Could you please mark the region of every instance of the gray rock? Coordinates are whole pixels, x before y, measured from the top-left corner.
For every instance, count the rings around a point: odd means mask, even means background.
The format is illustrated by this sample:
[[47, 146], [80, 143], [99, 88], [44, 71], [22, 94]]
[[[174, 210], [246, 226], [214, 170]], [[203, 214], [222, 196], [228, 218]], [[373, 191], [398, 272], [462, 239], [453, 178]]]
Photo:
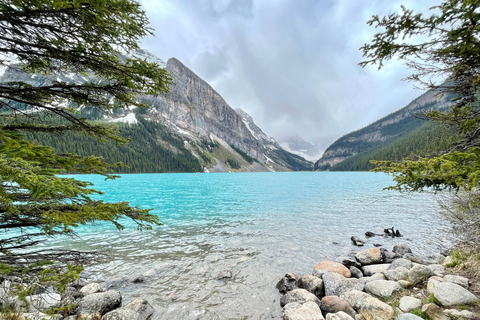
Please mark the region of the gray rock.
[[408, 253], [404, 255], [404, 258], [408, 259], [414, 262], [425, 265], [436, 264], [442, 264], [445, 259], [446, 258], [442, 255], [437, 253], [426, 256], [422, 256], [413, 254], [412, 253]]
[[439, 306], [433, 303], [428, 303], [430, 304], [423, 305], [422, 308], [422, 312], [426, 314], [433, 320], [450, 320], [450, 319], [443, 311]]
[[129, 282], [127, 278], [123, 277], [119, 277], [115, 278], [112, 278], [107, 280], [100, 285], [102, 290], [103, 291], [104, 291], [115, 288], [119, 288], [127, 286], [128, 282]]
[[397, 320], [422, 320], [424, 319], [416, 315], [409, 313], [403, 313], [405, 314], [398, 315]]
[[375, 274], [376, 273], [382, 273], [388, 269], [390, 265], [391, 264], [377, 264], [375, 265], [371, 265], [363, 266], [362, 269], [364, 275], [367, 276], [371, 276]]
[[77, 313], [82, 314], [93, 314], [98, 313], [103, 315], [121, 306], [122, 298], [120, 292], [113, 290], [106, 291], [108, 292], [94, 293], [86, 296], [79, 301]]
[[414, 297], [409, 296], [405, 296], [401, 298], [399, 302], [399, 306], [400, 310], [404, 312], [408, 312], [414, 309], [420, 308], [422, 306], [422, 302], [421, 300]]
[[139, 316], [138, 320], [146, 320], [150, 318], [154, 312], [155, 311], [153, 307], [148, 303], [148, 301], [141, 299], [135, 299], [123, 307], [125, 309], [129, 309], [135, 311]]
[[469, 283], [469, 279], [461, 276], [455, 275], [446, 275], [443, 281], [446, 282], [458, 284], [466, 289], [468, 289]]
[[343, 299], [339, 297], [335, 296], [326, 296], [322, 298], [321, 303], [320, 309], [322, 310], [323, 314], [333, 314], [341, 311], [346, 313], [350, 316], [353, 317], [357, 314], [353, 308]]
[[280, 300], [280, 304], [282, 307], [290, 303], [297, 302], [301, 304], [302, 304], [309, 301], [316, 303], [320, 307], [321, 303], [319, 299], [313, 294], [304, 289], [296, 289], [289, 291], [284, 295], [282, 296]]
[[31, 312], [43, 311], [50, 308], [60, 306], [61, 298], [60, 294], [54, 293], [43, 293], [35, 295], [27, 296], [26, 295], [25, 299], [28, 303], [28, 311]]
[[462, 317], [465, 319], [474, 319], [475, 315], [473, 312], [466, 310], [458, 311], [460, 310], [452, 309], [446, 309], [445, 308], [444, 313], [453, 317], [456, 319], [461, 319]]
[[444, 266], [440, 264], [431, 264], [426, 266], [431, 270], [432, 270], [433, 274], [438, 276], [442, 276], [444, 275], [446, 271]]
[[286, 274], [285, 275], [277, 284], [276, 287], [279, 291], [282, 294], [292, 290], [297, 289], [297, 287], [296, 283], [298, 279], [297, 275], [291, 272]]
[[385, 263], [390, 263], [397, 259], [402, 257], [393, 252], [386, 250], [388, 249], [381, 248], [382, 257], [382, 261]]
[[360, 252], [355, 255], [355, 257], [359, 263], [363, 265], [367, 265], [380, 263], [382, 260], [382, 255], [380, 249], [376, 248], [371, 248], [364, 251]]
[[342, 255], [335, 259], [335, 263], [336, 262], [343, 264], [345, 267], [349, 268], [352, 266], [359, 267], [357, 268], [361, 267], [361, 263], [360, 265], [354, 258], [347, 256]]
[[444, 306], [449, 306], [459, 304], [470, 304], [478, 302], [479, 300], [478, 298], [466, 289], [457, 284], [451, 283], [440, 283], [434, 287], [433, 293], [434, 297]]
[[394, 315], [394, 310], [389, 305], [370, 295], [366, 293], [354, 290], [342, 294], [341, 298], [348, 302], [356, 311], [366, 319], [392, 319]]
[[81, 294], [85, 295], [84, 296], [95, 293], [103, 291], [99, 283], [90, 283], [86, 285], [79, 290]]
[[412, 251], [410, 247], [406, 244], [405, 243], [401, 243], [396, 245], [395, 245], [392, 251], [401, 257], [403, 257], [405, 254], [412, 253]]
[[354, 266], [350, 266], [349, 271], [350, 269], [351, 275], [354, 278], [362, 278], [364, 276], [361, 270]]
[[365, 291], [370, 294], [377, 297], [382, 297], [384, 298], [389, 297], [394, 293], [398, 291], [400, 291], [401, 287], [400, 286], [396, 281], [382, 280], [377, 280], [367, 283], [365, 286]]
[[367, 293], [363, 292], [359, 290], [352, 290], [344, 293], [339, 297], [341, 298], [347, 302], [354, 310], [358, 310], [364, 300], [373, 297]]
[[21, 319], [28, 320], [57, 320], [61, 319], [61, 316], [59, 315], [53, 315], [53, 316], [45, 314], [41, 312], [35, 312], [31, 313], [23, 313]]
[[111, 311], [102, 316], [101, 320], [140, 320], [139, 316], [135, 311], [128, 309], [119, 308]]
[[342, 293], [353, 290], [363, 290], [364, 285], [359, 279], [351, 278], [346, 278], [336, 273], [332, 272], [327, 272], [329, 273], [324, 274], [322, 278], [324, 283], [325, 293], [326, 296], [340, 296]]
[[336, 313], [330, 313], [326, 315], [326, 320], [353, 320], [355, 319], [346, 313], [342, 311], [340, 311]]
[[316, 296], [320, 298], [324, 296], [324, 287], [323, 280], [319, 278], [312, 275], [303, 275], [298, 281], [298, 287], [301, 288], [305, 289]]
[[217, 276], [217, 280], [221, 280], [232, 279], [233, 277], [232, 271], [230, 270], [221, 270]]
[[303, 320], [307, 319], [316, 320], [325, 320], [321, 312], [319, 307], [316, 303], [311, 301], [308, 301], [304, 303], [295, 302], [289, 303], [284, 307], [284, 311], [283, 320]]
[[399, 267], [395, 269], [389, 269], [385, 271], [384, 272], [385, 277], [389, 280], [394, 281], [403, 280], [407, 280], [408, 278], [408, 269], [404, 267]]
[[414, 284], [424, 281], [434, 274], [433, 273], [432, 270], [427, 267], [428, 266], [420, 265], [415, 265], [409, 270], [408, 275], [408, 281], [409, 281]]
[[386, 280], [386, 279], [383, 273], [375, 273], [374, 275], [367, 277], [363, 277], [358, 280], [362, 283], [363, 283], [364, 287], [367, 283], [374, 281], [379, 280]]
[[400, 258], [398, 258], [393, 261], [389, 267], [389, 269], [395, 269], [399, 267], [403, 267], [407, 269], [408, 270], [412, 268], [412, 261], [408, 259]]
[[433, 294], [435, 287], [439, 284], [443, 282], [439, 278], [435, 276], [430, 278], [429, 279], [427, 283], [427, 293], [429, 294]]

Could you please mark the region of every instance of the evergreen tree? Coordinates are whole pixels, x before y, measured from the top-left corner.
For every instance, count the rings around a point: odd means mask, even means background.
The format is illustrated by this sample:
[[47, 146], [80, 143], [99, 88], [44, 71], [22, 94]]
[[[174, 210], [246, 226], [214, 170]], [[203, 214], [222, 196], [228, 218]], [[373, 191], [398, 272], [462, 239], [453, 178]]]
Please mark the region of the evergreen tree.
[[[58, 134], [74, 132], [92, 136], [101, 141], [110, 140], [121, 143], [126, 141], [117, 135], [114, 127], [88, 121], [80, 116], [79, 110], [88, 107], [102, 113], [116, 108], [147, 107], [136, 100], [140, 94], [156, 95], [167, 91], [171, 80], [167, 72], [155, 63], [144, 60], [135, 54], [140, 38], [152, 33], [145, 14], [136, 0], [0, 0], [0, 68], [18, 69], [32, 74], [39, 73], [49, 76], [50, 80], [33, 84], [27, 81], [1, 81], [0, 86], [0, 277], [14, 279], [17, 275], [26, 283], [31, 282], [32, 286], [23, 286], [24, 294], [32, 291], [38, 282], [49, 283], [61, 289], [67, 282], [77, 277], [81, 267], [66, 266], [80, 260], [81, 254], [74, 251], [63, 252], [35, 249], [35, 245], [51, 236], [74, 233], [74, 226], [108, 220], [122, 230], [119, 220], [126, 217], [136, 222], [139, 228], [150, 228], [160, 221], [146, 209], [131, 206], [127, 203], [107, 203], [93, 199], [92, 195], [101, 193], [90, 188], [90, 183], [57, 176], [63, 172], [98, 173], [110, 178], [116, 178], [108, 174], [111, 166], [100, 157], [71, 154], [56, 154], [53, 149], [26, 140], [24, 132]], [[64, 80], [69, 73], [84, 75], [83, 81]]]
[[[456, 144], [446, 153], [435, 157], [406, 159], [400, 162], [382, 161], [376, 162], [378, 170], [392, 173], [397, 184], [394, 188], [401, 190], [419, 191], [429, 187], [435, 190], [450, 189], [465, 189], [470, 190], [479, 186], [480, 180], [480, 108], [479, 101], [480, 79], [479, 75], [480, 65], [480, 10], [480, 0], [445, 0], [439, 5], [432, 8], [436, 13], [426, 17], [402, 6], [402, 14], [392, 14], [382, 18], [375, 16], [367, 23], [383, 30], [375, 35], [371, 43], [365, 45], [361, 48], [367, 60], [360, 63], [361, 67], [372, 64], [381, 68], [385, 61], [398, 58], [415, 71], [406, 79], [415, 81], [442, 94], [452, 94], [454, 101], [448, 112], [441, 112], [437, 110], [423, 113], [423, 118], [452, 126], [461, 136], [460, 142]], [[436, 79], [441, 79], [439, 83], [435, 82]]]

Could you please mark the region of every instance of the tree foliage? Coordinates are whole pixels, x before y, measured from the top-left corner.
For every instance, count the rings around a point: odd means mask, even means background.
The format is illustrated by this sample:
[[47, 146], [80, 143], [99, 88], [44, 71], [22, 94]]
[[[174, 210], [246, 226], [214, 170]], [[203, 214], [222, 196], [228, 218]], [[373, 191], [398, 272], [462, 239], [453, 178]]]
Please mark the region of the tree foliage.
[[383, 171], [393, 174], [397, 184], [396, 189], [418, 191], [428, 187], [436, 190], [465, 188], [470, 189], [479, 187], [480, 167], [479, 151], [480, 141], [480, 118], [479, 99], [480, 79], [479, 75], [480, 61], [480, 40], [479, 36], [480, 26], [480, 0], [446, 0], [431, 9], [435, 12], [429, 16], [418, 14], [402, 6], [402, 13], [389, 15], [382, 18], [375, 16], [367, 23], [383, 30], [375, 35], [371, 43], [365, 44], [362, 48], [366, 60], [360, 63], [361, 67], [372, 64], [381, 68], [387, 60], [400, 59], [414, 72], [406, 79], [414, 81], [441, 94], [450, 93], [454, 98], [448, 111], [443, 112], [436, 110], [422, 112], [423, 118], [452, 126], [461, 136], [460, 142], [456, 144], [445, 154], [437, 157], [408, 159], [398, 163], [389, 161], [374, 162], [377, 166], [376, 171]]
[[[42, 275], [49, 275], [48, 279], [58, 279], [56, 285], [60, 287], [63, 282], [56, 277], [56, 270], [65, 270], [64, 275], [72, 278], [72, 269], [64, 269], [65, 263], [78, 262], [81, 254], [73, 251], [59, 252], [36, 250], [32, 247], [50, 236], [73, 234], [75, 226], [108, 220], [121, 230], [120, 219], [129, 218], [136, 222], [139, 228], [150, 228], [160, 221], [146, 209], [132, 207], [127, 203], [105, 203], [92, 196], [102, 193], [93, 189], [90, 183], [57, 175], [65, 172], [98, 173], [110, 178], [116, 178], [108, 173], [112, 166], [99, 157], [78, 155], [70, 153], [56, 154], [52, 148], [33, 143], [25, 138], [25, 133], [61, 134], [71, 132], [89, 135], [101, 141], [110, 140], [120, 143], [127, 141], [118, 136], [115, 128], [86, 120], [78, 112], [87, 106], [103, 113], [116, 108], [147, 107], [138, 101], [137, 96], [147, 94], [156, 95], [167, 91], [171, 79], [166, 71], [154, 62], [144, 60], [134, 52], [139, 49], [138, 40], [151, 33], [145, 13], [138, 2], [131, 0], [0, 0], [0, 69], [21, 70], [31, 74], [33, 79], [35, 73], [47, 76], [49, 80], [40, 82], [7, 79], [0, 82], [0, 276], [7, 277], [18, 276], [40, 279]], [[81, 74], [83, 80], [69, 80], [69, 74]]]

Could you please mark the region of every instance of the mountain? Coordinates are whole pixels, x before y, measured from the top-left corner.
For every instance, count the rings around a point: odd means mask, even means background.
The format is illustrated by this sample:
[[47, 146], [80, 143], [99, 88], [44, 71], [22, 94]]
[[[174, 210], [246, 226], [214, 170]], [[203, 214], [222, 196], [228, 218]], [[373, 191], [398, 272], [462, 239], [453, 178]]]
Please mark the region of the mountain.
[[[282, 149], [275, 140], [266, 136], [247, 113], [233, 110], [221, 96], [207, 83], [177, 59], [171, 58], [166, 63], [147, 51], [142, 50], [134, 54], [164, 66], [171, 75], [173, 80], [169, 92], [163, 95], [138, 97], [141, 101], [149, 105], [149, 109], [138, 108], [110, 110], [108, 114], [101, 114], [96, 110], [88, 107], [81, 110], [82, 115], [92, 120], [118, 123], [121, 136], [130, 138], [130, 143], [126, 146], [118, 146], [112, 143], [101, 144], [90, 138], [70, 133], [62, 136], [51, 137], [41, 133], [30, 137], [40, 143], [44, 143], [53, 147], [59, 152], [74, 152], [84, 155], [94, 154], [102, 156], [109, 162], [122, 161], [131, 168], [117, 168], [117, 172], [195, 172], [200, 171], [217, 172], [240, 171], [274, 171], [311, 170], [314, 164]], [[0, 81], [23, 81], [37, 86], [56, 80], [61, 81], [79, 83], [92, 79], [88, 76], [66, 73], [47, 77], [36, 74], [32, 75], [22, 72], [18, 66], [13, 65], [0, 72]]]
[[324, 151], [325, 147], [323, 147], [318, 143], [314, 144], [304, 140], [303, 138], [297, 135], [293, 135], [295, 136], [290, 136], [282, 138], [279, 143], [282, 148], [287, 151], [293, 153], [302, 157], [310, 161], [315, 161], [320, 158]]
[[423, 110], [439, 109], [443, 110], [448, 107], [451, 97], [447, 95], [439, 95], [433, 91], [428, 91], [411, 102], [405, 107], [361, 129], [348, 134], [340, 138], [327, 148], [324, 154], [314, 165], [314, 170], [340, 170], [345, 171], [368, 170], [373, 167], [368, 160], [399, 160], [404, 157], [416, 154], [424, 154], [436, 152], [448, 147], [454, 137], [446, 128], [434, 125], [415, 116]]

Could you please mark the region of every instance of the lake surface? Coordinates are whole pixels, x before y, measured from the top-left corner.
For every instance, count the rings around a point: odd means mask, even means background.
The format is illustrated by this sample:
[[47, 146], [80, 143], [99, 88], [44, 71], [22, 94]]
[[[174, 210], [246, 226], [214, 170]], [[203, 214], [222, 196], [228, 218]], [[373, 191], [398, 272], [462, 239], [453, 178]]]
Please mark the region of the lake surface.
[[[306, 172], [284, 173], [131, 174], [114, 181], [104, 181], [102, 176], [81, 175], [76, 178], [94, 182], [96, 188], [107, 193], [101, 198], [107, 201], [127, 201], [145, 208], [153, 208], [163, 224], [150, 231], [137, 231], [131, 222], [127, 222], [125, 231], [117, 231], [111, 224], [79, 228], [80, 239], [59, 239], [56, 245], [85, 250], [109, 250], [110, 262], [87, 268], [87, 275], [98, 281], [115, 278], [131, 279], [145, 273], [145, 283], [134, 284], [128, 281], [119, 286], [126, 304], [134, 298], [145, 298], [157, 310], [153, 319], [280, 319], [282, 314], [275, 285], [284, 274], [291, 271], [299, 275], [310, 273], [319, 261], [362, 250], [351, 244], [350, 238], [353, 234], [362, 238], [367, 230], [382, 234], [384, 228], [396, 227], [405, 237], [392, 239], [377, 237], [367, 240], [366, 249], [377, 243], [390, 250], [396, 243], [405, 242], [416, 252], [438, 251], [449, 245], [446, 235], [449, 229], [438, 213], [439, 205], [431, 194], [404, 194], [382, 189], [393, 184], [390, 176], [376, 173]], [[217, 275], [224, 270], [230, 270], [234, 277], [230, 280], [218, 280]]]

